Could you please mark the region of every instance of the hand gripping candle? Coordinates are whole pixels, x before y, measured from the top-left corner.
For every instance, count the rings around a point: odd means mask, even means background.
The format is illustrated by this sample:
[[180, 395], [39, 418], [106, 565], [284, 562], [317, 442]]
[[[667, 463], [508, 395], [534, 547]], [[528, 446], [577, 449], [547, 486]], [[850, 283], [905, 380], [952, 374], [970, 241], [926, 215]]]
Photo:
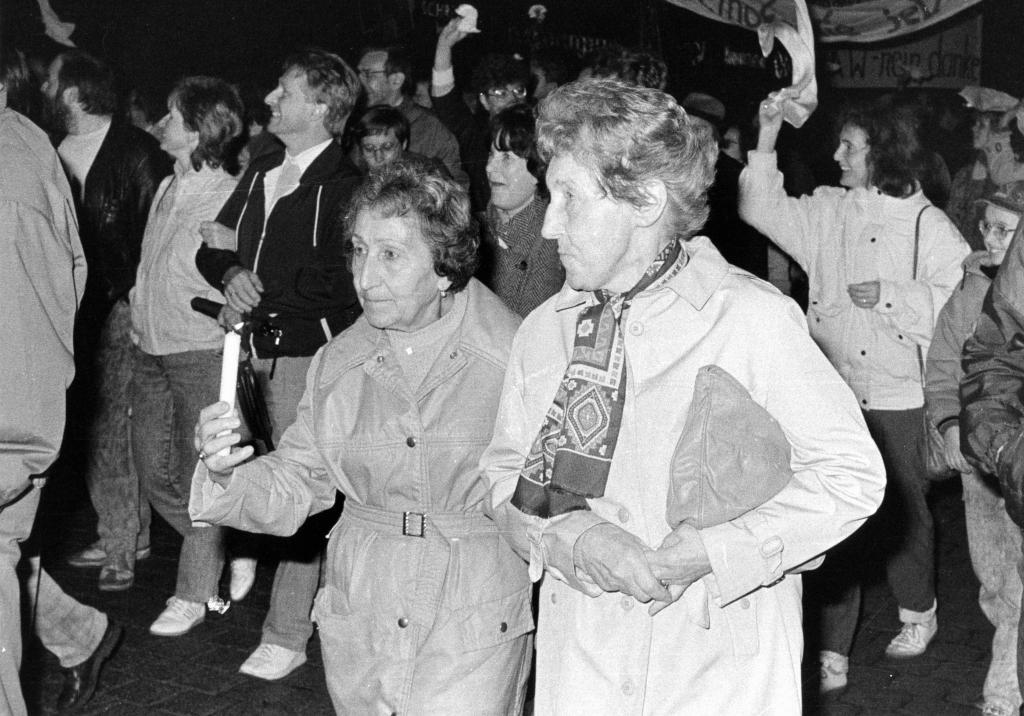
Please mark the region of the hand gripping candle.
[[[241, 330], [244, 324], [238, 323], [225, 333], [219, 396], [219, 400], [227, 403], [231, 406], [229, 414], [236, 414], [235, 404], [237, 380], [239, 364], [241, 340]], [[230, 447], [226, 447], [216, 454], [225, 455], [230, 454]]]

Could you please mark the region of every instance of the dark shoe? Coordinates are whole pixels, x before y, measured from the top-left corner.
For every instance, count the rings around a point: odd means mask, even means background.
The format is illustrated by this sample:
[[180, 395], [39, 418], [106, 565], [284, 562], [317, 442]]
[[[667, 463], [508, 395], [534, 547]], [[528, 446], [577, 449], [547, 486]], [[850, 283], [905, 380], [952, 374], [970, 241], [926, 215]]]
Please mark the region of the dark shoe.
[[95, 692], [102, 667], [118, 646], [123, 636], [123, 627], [111, 621], [94, 653], [81, 664], [62, 670], [64, 683], [57, 701], [57, 707], [60, 712], [68, 712], [87, 703]]
[[[107, 561], [107, 554], [103, 547], [101, 542], [97, 541], [91, 545], [75, 553], [68, 557], [67, 562], [70, 566], [78, 568], [84, 568], [101, 567], [105, 565]], [[149, 557], [151, 552], [150, 547], [136, 550], [136, 561], [141, 561]]]
[[100, 571], [98, 587], [100, 591], [123, 591], [128, 589], [133, 585], [134, 577], [134, 569], [129, 565], [127, 555], [123, 554], [111, 555]]

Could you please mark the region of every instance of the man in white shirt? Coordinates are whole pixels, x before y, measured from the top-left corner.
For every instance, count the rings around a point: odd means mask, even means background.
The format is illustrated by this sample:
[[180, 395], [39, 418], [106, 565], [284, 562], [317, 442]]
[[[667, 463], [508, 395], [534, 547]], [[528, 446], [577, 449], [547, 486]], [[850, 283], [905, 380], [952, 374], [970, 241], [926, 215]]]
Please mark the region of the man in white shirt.
[[[275, 442], [295, 418], [313, 353], [356, 319], [360, 310], [345, 258], [342, 221], [350, 196], [362, 178], [338, 142], [361, 90], [357, 74], [336, 55], [320, 50], [308, 50], [287, 58], [277, 87], [264, 99], [272, 111], [267, 130], [283, 142], [284, 149], [253, 161], [215, 221], [200, 225], [206, 241], [196, 256], [197, 267], [211, 285], [222, 289], [228, 304], [220, 314], [223, 325], [235, 324], [246, 313], [260, 321], [248, 348], [266, 398]], [[242, 673], [269, 680], [282, 678], [306, 661], [305, 647], [313, 631], [310, 614], [319, 579], [320, 555], [332, 512], [311, 519], [287, 545], [288, 552], [279, 564], [260, 646], [241, 667]], [[237, 252], [211, 248], [233, 244], [217, 237], [224, 232], [236, 233]]]

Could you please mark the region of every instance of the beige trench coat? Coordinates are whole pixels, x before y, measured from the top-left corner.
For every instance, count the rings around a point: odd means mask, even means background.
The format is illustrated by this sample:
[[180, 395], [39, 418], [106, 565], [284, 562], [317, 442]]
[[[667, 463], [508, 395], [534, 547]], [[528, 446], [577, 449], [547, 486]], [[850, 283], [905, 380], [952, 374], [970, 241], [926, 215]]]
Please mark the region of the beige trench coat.
[[[487, 489], [479, 474], [478, 460], [489, 441], [511, 340], [519, 319], [475, 279], [458, 295], [452, 310], [462, 312], [461, 324], [414, 396], [410, 393], [384, 334], [361, 319], [321, 350], [313, 362], [295, 423], [285, 432], [277, 452], [237, 468], [227, 491], [212, 483], [200, 470], [193, 485], [192, 518], [259, 532], [290, 535], [312, 514], [331, 506], [337, 489], [347, 497], [343, 514], [328, 543], [325, 582], [313, 610], [319, 626], [329, 690], [338, 712], [357, 714], [515, 714], [521, 710], [530, 660], [533, 624], [526, 567], [483, 513]], [[423, 537], [402, 534], [403, 512], [423, 514]], [[407, 531], [418, 534], [421, 518], [411, 515]]]
[[[578, 310], [593, 297], [566, 288], [526, 318], [514, 342], [493, 441], [481, 461], [492, 488], [492, 511], [519, 553], [530, 560], [531, 577], [542, 580], [538, 629], [535, 714], [800, 714], [801, 579], [792, 573], [853, 532], [878, 507], [884, 487], [884, 468], [852, 393], [812, 341], [798, 307], [767, 284], [727, 264], [705, 237], [685, 243], [690, 262], [665, 287], [637, 296], [623, 320], [628, 379], [622, 426], [604, 497], [588, 501], [593, 511], [577, 511], [548, 520], [526, 516], [509, 505], [518, 475], [570, 357]], [[576, 539], [588, 528], [605, 520], [639, 537], [647, 546], [657, 547], [669, 532], [666, 511], [670, 459], [688, 412], [698, 368], [715, 363], [736, 378], [780, 424], [792, 446], [793, 480], [768, 502], [735, 520], [698, 531], [711, 560], [712, 574], [691, 586], [682, 599], [652, 618], [645, 606], [618, 592], [591, 598], [580, 591], [571, 556]], [[699, 625], [707, 607], [711, 626]]]

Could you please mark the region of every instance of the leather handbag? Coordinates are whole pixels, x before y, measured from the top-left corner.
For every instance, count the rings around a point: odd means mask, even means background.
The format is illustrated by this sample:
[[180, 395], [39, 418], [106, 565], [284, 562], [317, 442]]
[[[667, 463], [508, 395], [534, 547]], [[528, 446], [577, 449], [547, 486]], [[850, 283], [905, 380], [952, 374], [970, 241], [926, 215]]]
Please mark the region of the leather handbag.
[[765, 503], [777, 494], [792, 478], [791, 447], [780, 425], [762, 406], [756, 403], [742, 384], [721, 367], [712, 364], [701, 367], [697, 374], [691, 406], [672, 457], [665, 518], [673, 529], [684, 522], [700, 529], [729, 521]]

